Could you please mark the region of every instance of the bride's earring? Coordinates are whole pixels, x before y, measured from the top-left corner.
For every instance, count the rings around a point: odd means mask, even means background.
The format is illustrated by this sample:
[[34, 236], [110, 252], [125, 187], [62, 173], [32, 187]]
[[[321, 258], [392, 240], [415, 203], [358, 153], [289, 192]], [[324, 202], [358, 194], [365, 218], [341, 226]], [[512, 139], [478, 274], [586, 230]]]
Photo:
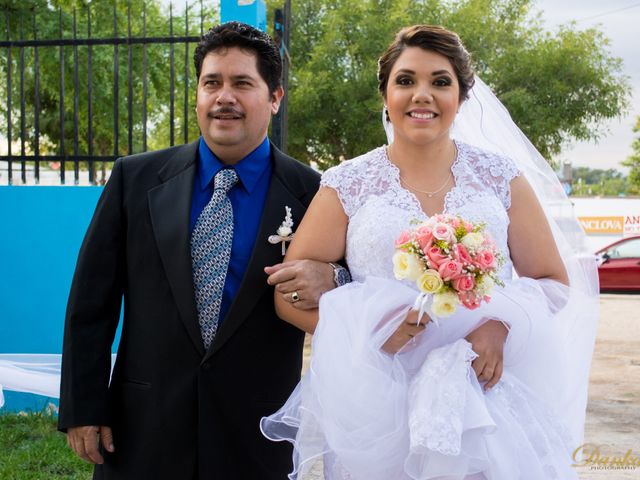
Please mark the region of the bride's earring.
[[386, 120], [386, 121], [390, 123], [391, 122], [390, 119], [388, 109], [385, 104], [384, 108], [384, 112]]

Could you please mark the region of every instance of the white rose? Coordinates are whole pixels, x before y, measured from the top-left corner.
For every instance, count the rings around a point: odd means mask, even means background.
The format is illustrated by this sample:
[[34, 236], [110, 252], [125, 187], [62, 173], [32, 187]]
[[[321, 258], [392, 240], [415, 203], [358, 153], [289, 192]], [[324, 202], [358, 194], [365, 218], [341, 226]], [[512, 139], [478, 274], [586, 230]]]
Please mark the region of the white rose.
[[478, 285], [478, 293], [482, 296], [490, 295], [495, 285], [495, 281], [488, 275], [483, 275], [481, 280]]
[[483, 235], [477, 232], [470, 232], [461, 239], [461, 243], [470, 250], [474, 251], [481, 247], [484, 241]]
[[277, 231], [277, 234], [281, 237], [285, 237], [289, 236], [292, 232], [292, 230], [290, 227], [284, 226], [280, 226]]
[[416, 283], [421, 292], [426, 293], [430, 293], [432, 294], [438, 291], [443, 285], [443, 281], [439, 274], [437, 270], [428, 269], [417, 278]]
[[414, 255], [398, 249], [392, 257], [395, 278], [399, 280], [408, 279], [414, 281], [419, 277], [424, 270], [424, 267], [418, 258]]
[[460, 302], [457, 295], [454, 293], [449, 291], [433, 295], [434, 297], [433, 302], [431, 306], [431, 310], [434, 315], [438, 317], [445, 317], [449, 316], [455, 312], [457, 306]]

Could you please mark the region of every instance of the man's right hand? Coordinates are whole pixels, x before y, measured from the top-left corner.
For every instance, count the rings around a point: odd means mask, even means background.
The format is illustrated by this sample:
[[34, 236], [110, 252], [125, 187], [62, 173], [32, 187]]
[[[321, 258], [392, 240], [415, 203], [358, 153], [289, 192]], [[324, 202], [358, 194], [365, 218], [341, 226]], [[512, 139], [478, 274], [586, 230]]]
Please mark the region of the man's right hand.
[[[336, 287], [334, 280], [333, 267], [328, 263], [311, 260], [292, 260], [282, 263], [265, 267], [265, 271], [269, 276], [266, 282], [270, 285], [275, 285], [277, 292], [281, 294], [285, 301], [300, 310], [308, 310], [318, 308], [319, 300], [322, 294]], [[295, 292], [300, 300], [294, 300], [291, 295]]]
[[67, 433], [67, 442], [70, 448], [76, 452], [80, 457], [88, 462], [95, 464], [103, 464], [104, 460], [98, 449], [99, 441], [107, 451], [111, 453], [115, 451], [112, 432], [111, 428], [107, 426], [80, 426], [78, 427], [69, 427]]

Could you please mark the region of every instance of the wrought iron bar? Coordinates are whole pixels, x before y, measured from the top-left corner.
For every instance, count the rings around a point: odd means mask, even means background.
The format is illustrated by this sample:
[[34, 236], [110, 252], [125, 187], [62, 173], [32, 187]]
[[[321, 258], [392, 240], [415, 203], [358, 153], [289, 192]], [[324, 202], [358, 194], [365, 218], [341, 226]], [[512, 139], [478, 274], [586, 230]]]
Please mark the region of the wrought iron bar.
[[[127, 96], [128, 130], [128, 147], [127, 151], [130, 156], [133, 152], [133, 71], [133, 53], [132, 44], [128, 43], [128, 70], [127, 81], [128, 89]], [[127, 30], [128, 38], [131, 38], [131, 4], [129, 0], [127, 10]]]
[[[147, 151], [147, 111], [148, 89], [148, 72], [147, 44], [143, 44], [143, 94], [142, 117], [142, 122], [143, 126], [142, 131], [143, 136], [142, 143], [142, 150]], [[146, 1], [143, 5], [143, 37], [146, 37]]]
[[[11, 46], [7, 46], [7, 132], [8, 166], [8, 184], [10, 185], [13, 183], [12, 178], [13, 174], [12, 165], [12, 117], [11, 113], [12, 109], [12, 55]], [[6, 31], [7, 39], [10, 40], [10, 26], [9, 17], [7, 14], [6, 19]]]
[[[73, 152], [74, 156], [78, 156], [79, 152], [79, 84], [78, 51], [77, 45], [74, 45], [73, 49], [74, 69], [74, 92], [73, 107], [74, 129]], [[76, 160], [74, 163], [74, 184], [79, 184], [79, 164]], [[73, 14], [73, 35], [75, 39], [77, 36], [77, 21], [76, 10], [74, 7]]]
[[[189, 42], [185, 42], [185, 56], [184, 95], [184, 107], [183, 130], [184, 143], [188, 143], [188, 135], [189, 131], [188, 126], [188, 110], [189, 88]], [[188, 0], [185, 4], [185, 36], [188, 36], [189, 31], [188, 16], [188, 11], [189, 7]]]
[[[34, 47], [34, 101], [35, 105], [34, 112], [34, 153], [36, 158], [40, 157], [40, 134], [39, 117], [40, 113], [39, 72], [39, 62], [38, 47]], [[34, 171], [36, 185], [39, 183], [40, 171], [40, 162], [37, 158], [35, 161], [35, 173]], [[34, 39], [37, 39], [36, 16], [35, 10], [33, 13], [33, 31]]]
[[[65, 185], [65, 162], [64, 157], [66, 153], [65, 150], [65, 111], [64, 102], [65, 94], [64, 76], [65, 70], [64, 65], [65, 61], [64, 46], [60, 44], [59, 49], [60, 77], [60, 97], [59, 101], [60, 131], [60, 147], [59, 149], [62, 160], [60, 164], [60, 174], [61, 184]], [[63, 29], [62, 10], [60, 7], [59, 12], [59, 33], [61, 40], [63, 37]]]
[[[120, 44], [114, 41], [114, 91], [113, 96], [114, 100], [113, 107], [113, 117], [114, 125], [113, 123], [114, 139], [114, 155], [118, 157], [119, 153], [118, 131], [119, 123], [119, 50], [118, 45]], [[118, 33], [117, 14], [117, 0], [114, 0], [114, 38], [117, 38]]]
[[[95, 184], [95, 164], [93, 158], [93, 108], [92, 85], [93, 80], [92, 71], [92, 45], [88, 45], [87, 69], [88, 89], [87, 99], [88, 103], [87, 109], [88, 113], [87, 137], [88, 145], [88, 154], [90, 158], [88, 161], [89, 177], [90, 184]], [[90, 3], [87, 6], [87, 34], [88, 38], [91, 38], [91, 16]]]
[[[170, 126], [170, 146], [174, 146], [175, 142], [175, 128], [174, 124], [175, 108], [175, 69], [174, 48], [174, 44], [172, 41], [170, 44], [170, 112], [169, 116]], [[170, 17], [169, 22], [170, 34], [170, 38], [173, 38], [173, 26], [172, 3], [170, 3]]]
[[64, 160], [72, 162], [88, 161], [92, 158], [98, 161], [114, 161], [120, 156], [112, 155], [97, 155], [92, 156], [80, 154], [78, 155], [38, 155], [40, 156], [26, 155], [0, 155], [0, 161], [8, 161], [11, 159], [16, 160], [33, 161], [37, 160], [42, 161], [60, 161]]
[[[26, 109], [26, 101], [24, 88], [25, 78], [24, 74], [25, 72], [25, 49], [23, 46], [20, 50], [19, 62], [20, 80], [20, 148], [21, 154], [24, 158], [26, 145], [25, 146], [26, 129], [25, 121]], [[26, 182], [26, 160], [22, 159], [21, 162], [21, 180], [24, 185]], [[22, 19], [20, 25], [20, 33], [22, 37]]]
[[76, 45], [80, 46], [89, 45], [106, 45], [151, 44], [172, 44], [188, 42], [198, 42], [201, 38], [197, 36], [159, 36], [157, 37], [145, 37], [120, 38], [116, 37], [108, 38], [87, 38], [65, 39], [18, 40], [8, 41], [0, 41], [0, 46], [5, 48], [10, 47], [20, 48], [25, 47], [32, 47], [71, 46]]

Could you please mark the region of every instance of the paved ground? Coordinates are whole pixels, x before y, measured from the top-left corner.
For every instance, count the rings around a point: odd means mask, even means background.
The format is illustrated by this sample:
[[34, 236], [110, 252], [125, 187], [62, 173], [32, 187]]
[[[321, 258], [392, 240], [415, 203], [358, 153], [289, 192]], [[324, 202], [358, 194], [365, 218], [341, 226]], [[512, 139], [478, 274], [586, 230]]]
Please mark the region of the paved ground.
[[590, 379], [589, 402], [585, 435], [585, 441], [593, 445], [601, 445], [600, 451], [602, 456], [624, 457], [630, 449], [631, 456], [639, 462], [638, 467], [633, 470], [600, 470], [587, 467], [578, 468], [582, 480], [640, 480], [640, 299], [640, 295], [618, 295], [606, 294], [601, 297], [601, 313], [595, 352]]
[[[593, 446], [600, 446], [600, 456], [623, 457], [631, 450], [629, 458], [637, 460], [638, 467], [630, 470], [597, 469], [587, 466], [577, 468], [581, 480], [640, 480], [640, 295], [603, 294], [601, 298], [600, 322], [590, 380], [589, 403], [585, 436], [585, 442]], [[321, 466], [317, 465], [303, 480], [322, 480]], [[310, 354], [308, 338], [305, 350], [305, 362], [307, 362]]]

